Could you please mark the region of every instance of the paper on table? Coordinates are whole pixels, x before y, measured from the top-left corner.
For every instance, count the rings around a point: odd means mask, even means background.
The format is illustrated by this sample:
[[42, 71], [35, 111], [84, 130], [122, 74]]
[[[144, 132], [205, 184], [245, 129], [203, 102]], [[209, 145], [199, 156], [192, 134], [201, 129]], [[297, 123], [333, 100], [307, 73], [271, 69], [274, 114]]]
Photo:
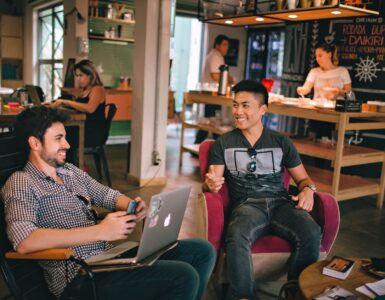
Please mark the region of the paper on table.
[[383, 279], [372, 283], [368, 283], [364, 285], [357, 288], [356, 290], [368, 296], [372, 299], [373, 299], [377, 296], [381, 295], [385, 295], [385, 279]]
[[377, 296], [375, 294], [368, 290], [366, 286], [364, 285], [361, 286], [357, 288], [356, 287], [356, 291], [357, 291], [367, 296], [372, 299], [373, 299]]

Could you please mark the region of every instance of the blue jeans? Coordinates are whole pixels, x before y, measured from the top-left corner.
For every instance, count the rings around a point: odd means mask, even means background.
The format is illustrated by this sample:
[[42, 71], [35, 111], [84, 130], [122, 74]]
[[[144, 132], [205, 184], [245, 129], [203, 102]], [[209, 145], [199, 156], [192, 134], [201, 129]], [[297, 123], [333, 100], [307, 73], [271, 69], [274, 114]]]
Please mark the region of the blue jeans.
[[[214, 248], [207, 241], [195, 239], [179, 241], [178, 245], [161, 256], [152, 266], [139, 268], [131, 270], [121, 270], [106, 272], [94, 273], [94, 279], [97, 287], [98, 295], [98, 299], [107, 299], [111, 300], [120, 299], [176, 299], [184, 300], [191, 299], [201, 299], [212, 271], [215, 263], [216, 255]], [[63, 293], [61, 299], [92, 299], [90, 285], [88, 276], [78, 275], [74, 279], [66, 288]]]
[[295, 208], [295, 204], [289, 199], [281, 196], [280, 198], [248, 199], [233, 209], [227, 230], [226, 239], [226, 244], [228, 275], [232, 292], [236, 297], [254, 299], [256, 296], [256, 286], [254, 277], [250, 246], [261, 236], [271, 234], [276, 235], [288, 241], [291, 245], [293, 251], [289, 261], [288, 279], [297, 279], [303, 269], [317, 260], [319, 256], [321, 232], [319, 226], [306, 211]]

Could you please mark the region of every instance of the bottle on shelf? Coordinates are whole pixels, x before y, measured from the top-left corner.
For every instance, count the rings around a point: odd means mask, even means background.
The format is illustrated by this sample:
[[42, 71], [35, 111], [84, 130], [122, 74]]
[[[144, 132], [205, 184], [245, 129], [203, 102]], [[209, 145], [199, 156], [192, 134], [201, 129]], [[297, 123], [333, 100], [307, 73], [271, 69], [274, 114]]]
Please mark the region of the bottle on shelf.
[[108, 19], [112, 19], [113, 14], [112, 5], [110, 4], [108, 4], [107, 8], [107, 12], [106, 16]]
[[218, 94], [221, 95], [226, 95], [227, 91], [228, 79], [228, 73], [229, 69], [228, 65], [224, 64], [219, 67], [220, 72], [219, 77]]

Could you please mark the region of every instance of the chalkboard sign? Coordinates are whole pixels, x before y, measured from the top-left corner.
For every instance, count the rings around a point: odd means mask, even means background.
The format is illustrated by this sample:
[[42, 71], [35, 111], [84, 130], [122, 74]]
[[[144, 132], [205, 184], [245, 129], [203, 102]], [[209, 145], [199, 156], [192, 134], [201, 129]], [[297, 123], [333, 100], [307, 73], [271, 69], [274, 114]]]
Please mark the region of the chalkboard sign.
[[285, 31], [285, 42], [283, 64], [283, 72], [281, 80], [281, 92], [283, 95], [292, 97], [297, 95], [296, 90], [297, 87], [302, 85], [310, 68], [309, 67], [309, 61], [311, 56], [314, 51], [314, 45], [312, 45], [311, 38], [312, 26], [311, 22], [302, 22], [286, 26]]

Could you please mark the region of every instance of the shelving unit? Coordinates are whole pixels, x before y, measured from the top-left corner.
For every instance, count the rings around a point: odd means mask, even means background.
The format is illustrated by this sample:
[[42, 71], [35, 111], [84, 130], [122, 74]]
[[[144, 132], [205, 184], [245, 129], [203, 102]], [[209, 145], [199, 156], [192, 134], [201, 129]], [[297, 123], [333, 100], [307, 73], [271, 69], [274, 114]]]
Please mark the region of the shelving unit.
[[118, 38], [107, 38], [103, 36], [91, 35], [89, 35], [89, 39], [97, 40], [108, 41], [127, 42], [125, 43], [134, 43], [134, 39]]
[[[377, 207], [381, 208], [383, 205], [385, 190], [385, 151], [353, 145], [347, 146], [343, 145], [346, 130], [362, 130], [385, 129], [385, 113], [375, 112], [337, 112], [333, 110], [315, 108], [291, 106], [273, 102], [269, 106], [268, 111], [275, 114], [320, 121], [335, 123], [338, 131], [338, 138], [335, 147], [306, 139], [293, 139], [295, 145], [300, 154], [330, 160], [334, 171], [330, 171], [314, 167], [306, 166], [306, 169], [318, 188], [322, 191], [328, 192], [335, 196], [337, 201], [341, 201], [371, 195], [377, 195]], [[381, 177], [379, 181], [362, 178], [363, 177], [341, 174], [341, 167], [362, 165], [371, 163], [382, 163]]]
[[185, 118], [187, 105], [198, 104], [207, 104], [222, 105], [232, 107], [232, 99], [228, 98], [224, 96], [212, 96], [211, 93], [201, 92], [188, 92], [190, 93], [185, 93], [184, 98], [182, 110], [182, 115], [181, 138], [180, 147], [179, 164], [181, 167], [183, 159], [183, 153], [186, 152], [192, 153], [197, 155], [199, 151], [199, 144], [185, 144], [184, 139], [185, 128], [191, 128], [198, 129], [217, 134], [223, 134], [228, 130], [208, 124], [202, 124], [195, 121], [186, 120]]
[[[128, 20], [117, 18], [109, 18], [101, 16], [89, 16], [89, 36], [88, 34], [89, 39], [105, 41], [110, 41], [130, 43], [134, 43], [133, 33], [135, 22], [135, 20]], [[116, 32], [116, 36], [112, 37], [106, 37], [105, 32], [110, 30], [111, 28], [116, 26], [120, 26], [121, 30], [121, 35], [117, 37], [117, 30]]]
[[24, 57], [23, 50], [23, 17], [6, 15], [0, 15], [0, 64], [1, 68], [0, 77], [1, 81], [0, 86], [8, 87], [15, 89], [23, 85], [23, 61]]
[[[291, 106], [275, 102], [269, 104], [268, 111], [275, 114], [334, 123], [338, 132], [337, 144], [333, 147], [329, 144], [325, 144], [307, 139], [292, 139], [299, 153], [305, 155], [325, 159], [331, 161], [333, 167], [332, 171], [325, 170], [310, 166], [306, 166], [306, 169], [320, 191], [331, 193], [338, 201], [342, 201], [369, 195], [377, 195], [377, 207], [381, 208], [383, 206], [385, 191], [385, 151], [370, 148], [352, 145], [348, 146], [344, 146], [344, 138], [346, 130], [364, 130], [385, 129], [385, 113], [381, 112], [336, 112], [335, 110], [306, 107]], [[214, 104], [232, 107], [232, 99], [221, 96], [215, 96], [205, 93], [190, 92], [185, 94], [182, 115], [184, 119], [186, 109], [186, 105], [197, 103], [208, 104]], [[368, 179], [358, 176], [354, 176], [341, 173], [342, 167], [362, 165], [372, 163], [382, 163], [382, 168], [380, 180]], [[189, 121], [183, 120], [181, 129], [180, 164], [181, 165], [184, 152], [198, 153], [199, 145], [188, 145], [184, 144], [184, 128], [196, 128], [219, 134], [225, 133], [217, 128], [199, 124]]]

